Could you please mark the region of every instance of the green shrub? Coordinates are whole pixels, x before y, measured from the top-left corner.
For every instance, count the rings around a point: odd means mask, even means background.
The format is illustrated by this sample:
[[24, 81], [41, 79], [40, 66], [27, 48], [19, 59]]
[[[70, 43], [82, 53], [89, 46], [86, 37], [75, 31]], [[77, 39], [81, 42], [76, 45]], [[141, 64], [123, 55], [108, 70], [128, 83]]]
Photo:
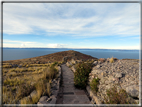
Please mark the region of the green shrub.
[[86, 87], [89, 75], [89, 72], [90, 74], [92, 67], [91, 69], [91, 64], [90, 63], [86, 63], [83, 62], [78, 64], [77, 63], [76, 68], [77, 68], [75, 73], [74, 74], [74, 85], [77, 87], [82, 89]]
[[105, 97], [104, 103], [107, 104], [129, 104], [129, 102], [127, 100], [128, 96], [125, 90], [123, 89], [121, 89], [118, 93], [117, 88], [115, 85], [114, 87], [109, 89], [106, 91], [107, 95], [107, 97]]
[[97, 79], [95, 78], [91, 81], [90, 86], [92, 91], [96, 93], [98, 92], [99, 79], [98, 77]]

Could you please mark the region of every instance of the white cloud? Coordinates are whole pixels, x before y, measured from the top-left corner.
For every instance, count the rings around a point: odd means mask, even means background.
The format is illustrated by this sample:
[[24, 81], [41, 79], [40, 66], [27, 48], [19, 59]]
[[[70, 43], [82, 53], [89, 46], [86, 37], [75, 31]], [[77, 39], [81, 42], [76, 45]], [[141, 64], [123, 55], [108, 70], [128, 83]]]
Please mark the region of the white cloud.
[[20, 43], [27, 44], [31, 43], [35, 43], [37, 42], [33, 42], [25, 41], [27, 42], [23, 41], [17, 41], [13, 40], [15, 41], [11, 40], [4, 39], [3, 42], [4, 43], [8, 42], [15, 43]]
[[32, 47], [45, 47], [43, 43], [37, 42], [23, 41], [16, 41], [4, 39], [3, 42], [3, 47], [15, 47], [20, 48], [25, 47], [23, 48]]
[[[47, 35], [68, 34], [70, 34], [76, 36], [109, 36], [117, 35], [124, 36], [129, 36], [140, 35], [140, 5], [138, 4], [129, 4], [131, 3], [119, 5], [118, 3], [114, 4], [109, 3], [111, 4], [106, 3], [102, 4], [101, 3], [97, 4], [98, 3], [84, 4], [73, 4], [69, 3], [65, 4], [53, 3], [44, 4], [38, 3], [16, 4], [12, 3], [14, 4], [4, 4], [4, 33], [9, 34], [34, 34], [38, 33], [39, 29], [47, 33]], [[91, 27], [87, 26], [88, 24], [92, 24]]]
[[21, 44], [22, 47], [26, 46], [24, 45], [26, 44]]
[[47, 47], [50, 48], [65, 48], [66, 46], [66, 44], [47, 44]]

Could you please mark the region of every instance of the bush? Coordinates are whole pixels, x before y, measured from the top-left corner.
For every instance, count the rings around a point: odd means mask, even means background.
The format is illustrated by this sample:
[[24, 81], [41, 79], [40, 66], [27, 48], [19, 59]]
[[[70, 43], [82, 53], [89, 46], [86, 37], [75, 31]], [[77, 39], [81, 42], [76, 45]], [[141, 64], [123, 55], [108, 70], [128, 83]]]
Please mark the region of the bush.
[[77, 64], [76, 67], [77, 68], [75, 73], [74, 74], [74, 85], [79, 88], [84, 89], [82, 88], [86, 88], [87, 83], [89, 75], [89, 72], [90, 74], [92, 67], [91, 69], [91, 64], [89, 63], [85, 63], [84, 62]]
[[98, 92], [99, 79], [100, 78], [95, 78], [91, 81], [90, 86], [92, 91], [96, 93]]
[[117, 93], [117, 89], [115, 85], [114, 87], [106, 91], [107, 95], [107, 97], [105, 97], [104, 103], [109, 104], [129, 104], [129, 102], [127, 100], [128, 95], [127, 94], [125, 90], [123, 89], [122, 89], [118, 92]]

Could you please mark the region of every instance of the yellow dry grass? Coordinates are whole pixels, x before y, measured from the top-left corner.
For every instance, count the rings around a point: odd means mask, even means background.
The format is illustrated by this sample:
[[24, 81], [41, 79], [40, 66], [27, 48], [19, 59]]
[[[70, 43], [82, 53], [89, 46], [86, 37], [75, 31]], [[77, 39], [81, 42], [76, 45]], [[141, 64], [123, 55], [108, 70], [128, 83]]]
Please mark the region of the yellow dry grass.
[[109, 61], [111, 63], [115, 62], [114, 61], [114, 58], [112, 56]]

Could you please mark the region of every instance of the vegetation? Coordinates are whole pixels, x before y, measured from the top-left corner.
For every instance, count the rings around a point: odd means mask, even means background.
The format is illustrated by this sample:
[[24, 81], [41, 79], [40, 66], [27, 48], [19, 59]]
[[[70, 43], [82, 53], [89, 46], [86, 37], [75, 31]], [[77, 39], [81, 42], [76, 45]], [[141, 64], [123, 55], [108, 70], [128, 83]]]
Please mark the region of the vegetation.
[[[84, 60], [91, 59], [96, 59], [98, 58], [94, 58], [88, 55], [83, 54], [75, 51], [62, 51], [64, 52], [60, 52], [42, 56], [31, 58], [17, 60], [3, 61], [3, 102], [1, 103], [6, 104], [14, 104], [18, 103], [19, 100], [21, 100], [21, 104], [34, 104], [36, 103], [39, 96], [43, 95], [47, 94], [46, 95], [50, 96], [51, 92], [50, 91], [50, 86], [51, 80], [57, 77], [56, 75], [58, 74], [57, 66], [60, 66], [63, 62], [64, 64], [63, 58], [67, 56], [68, 59], [66, 60], [70, 60], [73, 58], [76, 60], [80, 60], [80, 59]], [[91, 70], [89, 72], [88, 70], [90, 69], [88, 65], [87, 67], [88, 64], [82, 64], [83, 68], [79, 69], [78, 67], [78, 70], [84, 70], [81, 74], [79, 78], [82, 79], [81, 75], [84, 75], [85, 79], [84, 78], [83, 83], [87, 84], [88, 75]], [[37, 92], [37, 94], [35, 98], [34, 97], [31, 99], [28, 98], [29, 94], [34, 91], [35, 89]], [[44, 84], [43, 87], [39, 87], [39, 84]], [[46, 91], [44, 90], [47, 89]]]
[[90, 86], [92, 91], [96, 93], [98, 92], [99, 79], [100, 78], [95, 78], [91, 81]]
[[[36, 63], [35, 65], [33, 64], [30, 65], [25, 63], [25, 67], [21, 66], [21, 68], [17, 67], [18, 68], [3, 68], [3, 80], [4, 78], [3, 85], [3, 104], [14, 104], [18, 103], [19, 100], [21, 104], [36, 104], [39, 100], [39, 98], [43, 95], [51, 96], [49, 95], [51, 94], [50, 89], [51, 88], [50, 86], [51, 80], [57, 77], [58, 72], [57, 68], [58, 62], [56, 62], [47, 66], [47, 64], [38, 64], [40, 65], [39, 67]], [[26, 96], [29, 96], [32, 91], [33, 91], [36, 90], [36, 95], [31, 98]], [[8, 63], [7, 64], [8, 66]]]
[[109, 62], [112, 63], [114, 62], [114, 58], [112, 58], [114, 57], [110, 58]]
[[114, 88], [110, 88], [110, 89], [106, 91], [107, 95], [107, 97], [105, 97], [104, 103], [107, 104], [131, 104], [131, 101], [127, 98], [129, 97], [125, 90], [123, 89], [119, 90], [119, 92], [117, 91], [117, 87], [115, 86], [112, 87]]
[[86, 88], [87, 83], [89, 75], [90, 71], [91, 73], [92, 66], [91, 68], [91, 63], [85, 63], [84, 62], [77, 64], [76, 67], [77, 68], [75, 73], [74, 74], [74, 83], [76, 87], [84, 89], [82, 88]]

